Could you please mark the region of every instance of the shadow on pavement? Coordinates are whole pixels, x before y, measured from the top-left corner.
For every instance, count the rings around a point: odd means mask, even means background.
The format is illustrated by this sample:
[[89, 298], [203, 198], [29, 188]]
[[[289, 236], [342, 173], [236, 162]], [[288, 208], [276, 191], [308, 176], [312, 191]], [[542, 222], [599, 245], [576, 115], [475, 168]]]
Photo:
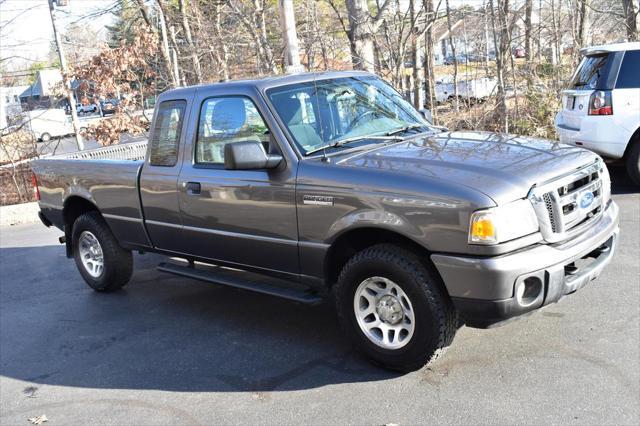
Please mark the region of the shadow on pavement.
[[0, 325], [1, 329], [0, 372], [3, 376], [35, 383], [64, 386], [117, 389], [153, 389], [173, 391], [248, 391], [259, 392], [315, 388], [336, 383], [384, 380], [398, 376], [369, 364], [353, 351], [341, 334], [331, 304], [309, 307], [267, 296], [212, 285], [159, 273], [154, 268], [163, 258], [155, 255], [136, 256], [136, 271], [129, 285], [122, 291], [111, 294], [98, 294], [89, 289], [80, 278], [73, 261], [65, 258], [63, 246], [0, 248]]

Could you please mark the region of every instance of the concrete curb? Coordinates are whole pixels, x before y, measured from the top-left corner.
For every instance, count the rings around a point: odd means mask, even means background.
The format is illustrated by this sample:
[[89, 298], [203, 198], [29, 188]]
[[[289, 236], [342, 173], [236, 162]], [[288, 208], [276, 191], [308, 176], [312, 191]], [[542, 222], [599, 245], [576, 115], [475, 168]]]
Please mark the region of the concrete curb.
[[38, 215], [39, 207], [37, 202], [26, 203], [4, 206], [0, 206], [0, 226], [4, 227], [21, 224], [38, 222], [39, 220]]

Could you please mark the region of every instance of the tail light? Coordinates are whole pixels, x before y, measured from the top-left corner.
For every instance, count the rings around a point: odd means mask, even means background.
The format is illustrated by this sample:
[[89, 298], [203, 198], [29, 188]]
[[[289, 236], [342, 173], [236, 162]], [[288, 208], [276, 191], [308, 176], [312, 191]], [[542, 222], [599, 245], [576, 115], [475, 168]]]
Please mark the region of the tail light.
[[589, 115], [613, 115], [612, 103], [611, 98], [611, 91], [596, 91], [591, 94], [589, 102]]
[[37, 179], [35, 174], [33, 173], [32, 172], [31, 181], [34, 195], [36, 200], [39, 201], [41, 200], [40, 192], [39, 191]]

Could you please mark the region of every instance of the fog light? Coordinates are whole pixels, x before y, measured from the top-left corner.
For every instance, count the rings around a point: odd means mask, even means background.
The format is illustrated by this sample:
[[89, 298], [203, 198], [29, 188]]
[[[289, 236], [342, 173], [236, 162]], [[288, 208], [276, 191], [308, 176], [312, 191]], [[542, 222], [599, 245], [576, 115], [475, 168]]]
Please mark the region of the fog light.
[[516, 289], [516, 296], [518, 303], [522, 306], [529, 306], [536, 302], [541, 294], [542, 290], [542, 281], [537, 277], [529, 277], [519, 283]]

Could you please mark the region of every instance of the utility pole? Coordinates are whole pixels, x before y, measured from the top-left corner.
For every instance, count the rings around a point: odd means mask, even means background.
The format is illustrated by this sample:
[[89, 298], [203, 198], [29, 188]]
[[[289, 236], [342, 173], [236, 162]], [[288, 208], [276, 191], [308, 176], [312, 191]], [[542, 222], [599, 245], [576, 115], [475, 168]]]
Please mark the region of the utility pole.
[[[54, 36], [59, 57], [62, 74], [63, 82], [70, 107], [72, 119], [72, 123], [75, 135], [76, 143], [79, 151], [84, 149], [84, 145], [80, 130], [76, 108], [75, 98], [70, 83], [67, 78], [67, 72], [68, 70], [59, 33], [56, 24], [54, 16], [54, 0], [48, 0], [50, 13]], [[56, 0], [58, 5], [67, 5], [67, 1]]]
[[278, 0], [280, 16], [284, 32], [283, 33], [285, 48], [285, 73], [295, 73], [304, 71], [304, 70], [300, 63], [299, 55], [298, 40], [297, 36], [293, 2], [292, 0]]

